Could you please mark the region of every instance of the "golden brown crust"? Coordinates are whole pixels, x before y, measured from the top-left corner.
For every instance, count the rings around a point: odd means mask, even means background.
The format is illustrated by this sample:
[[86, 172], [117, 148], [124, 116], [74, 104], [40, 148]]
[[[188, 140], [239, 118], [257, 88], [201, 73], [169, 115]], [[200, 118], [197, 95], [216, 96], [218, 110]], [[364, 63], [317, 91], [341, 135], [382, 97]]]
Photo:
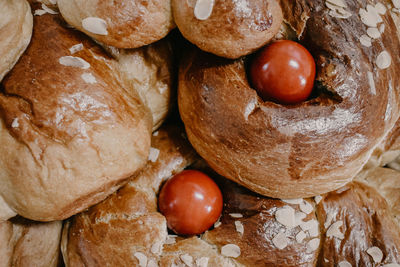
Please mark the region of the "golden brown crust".
[[[143, 167], [147, 159], [150, 146], [151, 116], [149, 110], [143, 104], [138, 94], [126, 92], [126, 82], [119, 73], [114, 61], [106, 55], [102, 49], [81, 33], [64, 27], [64, 23], [59, 16], [46, 14], [41, 16], [35, 16], [34, 24], [35, 28], [31, 44], [16, 66], [3, 81], [0, 97], [0, 140], [1, 146], [0, 167], [2, 171], [0, 175], [0, 194], [12, 210], [25, 217], [37, 220], [54, 220], [67, 218], [103, 199], [118, 188], [123, 181]], [[76, 44], [82, 44], [82, 50], [72, 54], [69, 49]], [[78, 60], [79, 66], [70, 66]]]
[[3, 13], [0, 19], [0, 82], [6, 74], [15, 64], [28, 45], [30, 41], [32, 33], [32, 16], [29, 4], [26, 0], [5, 0], [0, 2], [0, 9]]
[[237, 0], [215, 1], [212, 11], [211, 16], [205, 20], [200, 20], [195, 16], [194, 11], [197, 0], [172, 0], [174, 18], [177, 25], [182, 34], [191, 42], [203, 50], [227, 58], [237, 58], [241, 56], [246, 55], [265, 45], [277, 33], [282, 21], [282, 13], [277, 0], [270, 0], [238, 1]]
[[[335, 191], [327, 194], [318, 206], [317, 209], [318, 218], [321, 223], [321, 229], [323, 236], [321, 252], [319, 256], [319, 266], [336, 266], [342, 261], [347, 261], [353, 266], [375, 266], [375, 264], [387, 264], [400, 262], [400, 228], [395, 224], [390, 210], [386, 202], [376, 190], [364, 184], [355, 182]], [[377, 247], [383, 254], [383, 258], [376, 263], [373, 258], [367, 251], [373, 247]], [[338, 232], [333, 231], [334, 224], [339, 225]], [[328, 235], [330, 228], [332, 233], [337, 232], [332, 237]]]
[[[149, 1], [129, 0], [104, 0], [100, 1], [96, 0], [58, 0], [58, 4], [61, 14], [67, 22], [76, 28], [102, 43], [120, 48], [135, 48], [150, 44], [161, 39], [167, 35], [175, 26], [172, 16], [170, 0], [153, 0]], [[105, 21], [106, 25], [107, 34], [103, 35], [95, 34], [82, 26], [82, 21], [89, 17], [99, 18]]]
[[10, 221], [0, 222], [0, 252], [1, 266], [6, 267], [21, 267], [26, 266], [49, 267], [53, 267], [58, 266], [60, 255], [60, 250], [59, 248], [61, 236], [62, 222], [58, 221], [47, 223], [40, 223], [29, 221], [19, 217], [15, 217]]
[[[294, 106], [285, 106], [261, 100], [250, 86], [247, 78], [244, 59], [233, 61], [221, 59], [198, 51], [191, 52], [183, 61], [180, 68], [178, 100], [181, 117], [185, 124], [189, 139], [196, 150], [218, 173], [264, 195], [275, 197], [291, 198], [311, 196], [331, 191], [349, 182], [364, 165], [374, 149], [382, 140], [390, 130], [399, 117], [400, 78], [397, 74], [400, 58], [395, 55], [400, 48], [400, 42], [390, 36], [396, 36], [397, 29], [388, 13], [382, 17], [386, 26], [384, 34], [369, 47], [362, 46], [358, 38], [367, 28], [358, 16], [354, 15], [346, 19], [339, 19], [328, 15], [330, 11], [322, 0], [308, 1], [282, 1], [301, 5], [304, 12], [303, 17], [308, 19], [305, 28], [301, 31], [300, 40], [311, 52], [316, 60], [318, 70], [316, 80], [321, 92], [319, 97]], [[392, 64], [386, 69], [379, 69], [376, 63], [376, 57], [385, 49], [391, 54]], [[356, 1], [347, 2], [350, 13], [357, 14], [364, 5]], [[368, 78], [368, 73], [372, 74], [372, 80]]]

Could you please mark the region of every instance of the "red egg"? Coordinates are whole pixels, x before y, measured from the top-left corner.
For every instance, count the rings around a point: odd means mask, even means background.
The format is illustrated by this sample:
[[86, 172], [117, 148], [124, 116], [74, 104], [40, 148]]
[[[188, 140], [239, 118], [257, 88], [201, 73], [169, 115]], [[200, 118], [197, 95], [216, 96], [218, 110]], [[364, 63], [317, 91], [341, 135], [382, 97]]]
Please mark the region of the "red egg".
[[168, 226], [172, 230], [177, 234], [186, 235], [190, 235], [201, 234], [211, 227], [217, 220], [221, 214], [223, 205], [222, 194], [216, 183], [208, 176], [201, 172], [193, 170], [185, 170], [175, 176], [167, 181], [161, 190], [158, 202], [160, 212], [166, 217]]
[[295, 104], [306, 100], [311, 93], [313, 88], [315, 77], [316, 68], [314, 59], [307, 49], [301, 45], [293, 41], [287, 40], [281, 40], [273, 43], [266, 47], [259, 53], [251, 64], [250, 73], [251, 82], [264, 101], [269, 100], [284, 104]]

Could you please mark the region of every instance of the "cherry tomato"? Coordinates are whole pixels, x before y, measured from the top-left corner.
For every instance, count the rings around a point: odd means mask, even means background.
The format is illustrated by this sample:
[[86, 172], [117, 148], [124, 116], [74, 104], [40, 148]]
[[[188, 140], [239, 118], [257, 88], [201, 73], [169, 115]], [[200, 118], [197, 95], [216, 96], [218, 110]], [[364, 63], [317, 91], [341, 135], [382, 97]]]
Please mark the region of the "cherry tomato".
[[166, 217], [168, 226], [172, 230], [177, 234], [188, 235], [193, 235], [202, 233], [211, 227], [217, 220], [221, 214], [223, 205], [222, 194], [219, 188], [213, 180], [201, 172], [193, 170], [185, 170], [175, 176], [167, 181], [161, 190], [159, 197], [159, 208], [162, 214]]
[[250, 77], [253, 85], [263, 99], [275, 101], [284, 104], [293, 104], [301, 102], [307, 99], [311, 93], [313, 87], [315, 76], [315, 62], [308, 50], [301, 45], [293, 41], [287, 40], [281, 40], [273, 43], [266, 47], [259, 53], [251, 64]]

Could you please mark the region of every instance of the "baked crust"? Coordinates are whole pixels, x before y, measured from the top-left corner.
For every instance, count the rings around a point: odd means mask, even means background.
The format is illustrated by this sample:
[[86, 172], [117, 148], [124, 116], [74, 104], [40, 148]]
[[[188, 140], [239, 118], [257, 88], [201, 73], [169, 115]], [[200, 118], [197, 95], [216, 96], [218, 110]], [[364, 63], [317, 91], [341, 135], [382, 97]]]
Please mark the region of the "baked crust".
[[[63, 17], [69, 24], [82, 31], [96, 40], [108, 45], [120, 48], [137, 48], [152, 43], [161, 39], [167, 35], [175, 26], [172, 16], [170, 0], [152, 0], [148, 1], [130, 0], [67, 0], [58, 0], [58, 6]], [[106, 22], [107, 35], [102, 35], [96, 34], [83, 27], [82, 21], [88, 17], [100, 18]]]
[[[127, 92], [128, 85], [119, 72], [115, 62], [98, 46], [87, 37], [77, 31], [66, 28], [62, 19], [56, 15], [45, 14], [34, 18], [34, 32], [30, 46], [10, 73], [3, 81], [0, 96], [0, 170], [0, 195], [10, 209], [27, 218], [42, 221], [65, 219], [100, 201], [113, 192], [129, 177], [141, 169], [146, 163], [149, 151], [152, 122], [150, 112], [137, 93]], [[78, 44], [82, 44], [82, 50], [72, 54], [69, 49]], [[6, 219], [1, 213], [0, 218]]]
[[282, 22], [282, 12], [277, 0], [267, 0], [239, 1], [235, 0], [215, 1], [210, 17], [204, 20], [200, 20], [195, 16], [194, 11], [197, 0], [172, 0], [173, 13], [175, 21], [179, 29], [185, 38], [203, 50], [227, 58], [237, 58], [250, 53], [261, 47], [271, 40], [278, 31]]
[[[396, 38], [398, 30], [388, 12], [382, 17], [386, 27], [384, 34], [369, 47], [364, 47], [358, 39], [367, 28], [356, 14], [365, 5], [357, 1], [347, 1], [348, 11], [353, 15], [346, 19], [339, 19], [330, 15], [330, 11], [322, 0], [308, 1], [293, 1], [281, 1], [285, 22], [297, 21], [298, 17], [304, 18], [307, 22], [290, 24], [302, 44], [308, 48], [316, 60], [317, 69], [316, 83], [319, 96], [297, 105], [285, 106], [262, 100], [252, 88], [246, 75], [247, 59], [225, 60], [194, 49], [185, 56], [180, 66], [178, 100], [180, 113], [190, 141], [198, 153], [220, 174], [266, 196], [292, 198], [312, 196], [337, 189], [352, 180], [366, 162], [376, 147], [393, 127], [399, 116], [400, 79], [397, 74], [400, 58], [396, 55], [400, 48], [400, 42]], [[387, 69], [379, 69], [375, 60], [382, 51], [387, 51], [391, 54], [392, 64]], [[291, 13], [285, 11], [291, 9], [297, 12]], [[368, 78], [368, 72], [372, 75], [372, 79]]]
[[5, 0], [0, 2], [0, 9], [3, 13], [0, 19], [0, 82], [6, 74], [11, 70], [28, 45], [30, 41], [32, 33], [32, 27], [33, 20], [30, 7], [26, 0]]

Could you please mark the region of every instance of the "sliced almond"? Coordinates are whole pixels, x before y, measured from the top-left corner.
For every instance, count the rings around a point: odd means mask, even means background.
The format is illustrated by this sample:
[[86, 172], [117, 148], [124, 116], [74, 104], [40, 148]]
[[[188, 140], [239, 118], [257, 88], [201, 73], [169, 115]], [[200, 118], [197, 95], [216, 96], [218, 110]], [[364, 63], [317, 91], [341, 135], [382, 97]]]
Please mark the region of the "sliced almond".
[[243, 218], [243, 215], [239, 213], [230, 213], [229, 215], [233, 218]]
[[390, 67], [391, 63], [391, 58], [390, 54], [386, 51], [382, 51], [378, 56], [376, 60], [377, 67], [380, 69], [385, 69], [389, 67]]
[[44, 4], [43, 5], [43, 2], [41, 6], [43, 10], [50, 14], [54, 14], [52, 15], [58, 14], [58, 12], [53, 10], [54, 9], [52, 9], [48, 7]]
[[352, 265], [347, 261], [341, 261], [340, 263], [339, 261], [338, 267], [352, 267]]
[[381, 34], [380, 32], [377, 28], [371, 27], [367, 29], [367, 32], [368, 36], [374, 39], [376, 39], [380, 38]]
[[221, 253], [223, 256], [235, 258], [239, 257], [241, 253], [240, 247], [234, 244], [227, 244], [221, 248]]
[[380, 248], [379, 248], [375, 246], [370, 248], [366, 251], [371, 257], [372, 257], [375, 263], [379, 263], [381, 262], [383, 258], [383, 254]]
[[134, 255], [137, 259], [139, 262], [139, 266], [142, 267], [147, 267], [147, 263], [148, 261], [147, 256], [143, 253], [139, 252], [135, 252]]
[[334, 223], [328, 228], [326, 235], [328, 236], [326, 237], [335, 237], [341, 240], [344, 238], [344, 234], [341, 232], [339, 228], [343, 225], [343, 221], [338, 221]]
[[306, 237], [307, 236], [305, 232], [304, 231], [300, 231], [296, 236], [296, 240], [298, 243], [302, 243], [303, 241]]
[[158, 267], [158, 265], [156, 261], [152, 259], [148, 261], [147, 267]]
[[367, 76], [370, 88], [371, 94], [376, 95], [376, 89], [373, 73], [369, 71], [367, 72]]
[[196, 259], [196, 266], [199, 267], [207, 267], [208, 265], [209, 258], [207, 257], [203, 257]]
[[18, 128], [19, 127], [19, 123], [18, 118], [15, 118], [12, 123], [11, 126], [13, 128]]
[[195, 5], [194, 12], [194, 16], [199, 20], [206, 20], [211, 16], [213, 9], [215, 1], [213, 0], [197, 0]]
[[379, 2], [379, 4], [378, 2], [375, 6], [375, 8], [380, 15], [384, 15], [385, 14], [387, 10], [385, 6], [384, 4], [383, 6], [383, 4]]
[[69, 49], [70, 53], [73, 54], [78, 52], [82, 50], [83, 50], [84, 47], [82, 43], [78, 43], [80, 44], [77, 44], [73, 46], [70, 48]]
[[150, 150], [148, 158], [148, 160], [154, 163], [155, 162], [156, 162], [159, 156], [160, 150], [156, 148], [151, 147]]
[[83, 73], [81, 76], [81, 77], [86, 83], [93, 84], [97, 83], [97, 82], [96, 78], [91, 74], [93, 73]]
[[304, 200], [300, 205], [300, 210], [305, 213], [308, 214], [312, 213], [314, 209], [312, 205], [307, 201]]
[[393, 5], [395, 8], [400, 9], [400, 0], [392, 0]]
[[279, 249], [283, 249], [287, 247], [288, 243], [288, 239], [286, 237], [285, 233], [281, 232], [280, 231], [272, 240], [273, 245]]
[[176, 243], [176, 239], [177, 235], [168, 235], [166, 240], [165, 243], [165, 244], [169, 245], [167, 244], [172, 244]]
[[95, 34], [102, 35], [108, 35], [107, 26], [107, 25], [106, 21], [100, 18], [96, 17], [88, 17], [82, 20], [82, 27], [87, 31]]
[[382, 35], [384, 32], [385, 28], [385, 24], [381, 24], [379, 27], [379, 31]]
[[372, 45], [371, 41], [372, 41], [370, 37], [364, 34], [362, 36], [361, 34], [360, 41], [363, 46], [370, 47]]
[[289, 206], [285, 206], [285, 207], [278, 209], [275, 213], [275, 218], [278, 222], [287, 227], [291, 228], [296, 226], [295, 214], [295, 210], [291, 207]]
[[394, 263], [388, 263], [390, 264], [386, 264], [381, 267], [400, 267], [400, 264]]
[[290, 204], [296, 205], [300, 205], [304, 200], [302, 198], [299, 198], [295, 199], [280, 199], [284, 202]]
[[47, 13], [45, 10], [41, 9], [37, 9], [36, 11], [35, 9], [34, 15], [37, 16], [41, 16]]
[[317, 204], [321, 203], [319, 202], [324, 198], [322, 196], [318, 195], [319, 196], [315, 196], [314, 199], [315, 203]]
[[244, 227], [242, 223], [243, 222], [237, 221], [234, 222], [236, 230], [236, 231], [243, 235], [244, 231]]
[[317, 237], [319, 234], [319, 224], [317, 220], [313, 219], [311, 220], [310, 220], [301, 224], [300, 226], [303, 231], [308, 231], [311, 237]]
[[307, 243], [307, 248], [306, 252], [309, 253], [316, 251], [318, 248], [320, 243], [320, 239], [319, 238], [315, 238], [311, 240]]
[[188, 254], [183, 254], [185, 255], [181, 255], [180, 258], [185, 265], [189, 267], [192, 267], [193, 265], [193, 257]]
[[62, 65], [70, 67], [75, 67], [83, 69], [88, 69], [90, 66], [90, 64], [81, 58], [79, 57], [68, 56], [64, 56], [64, 57], [59, 58], [59, 63]]
[[347, 4], [342, 0], [326, 0], [327, 3], [330, 3], [336, 6], [343, 7], [343, 8], [347, 8]]

